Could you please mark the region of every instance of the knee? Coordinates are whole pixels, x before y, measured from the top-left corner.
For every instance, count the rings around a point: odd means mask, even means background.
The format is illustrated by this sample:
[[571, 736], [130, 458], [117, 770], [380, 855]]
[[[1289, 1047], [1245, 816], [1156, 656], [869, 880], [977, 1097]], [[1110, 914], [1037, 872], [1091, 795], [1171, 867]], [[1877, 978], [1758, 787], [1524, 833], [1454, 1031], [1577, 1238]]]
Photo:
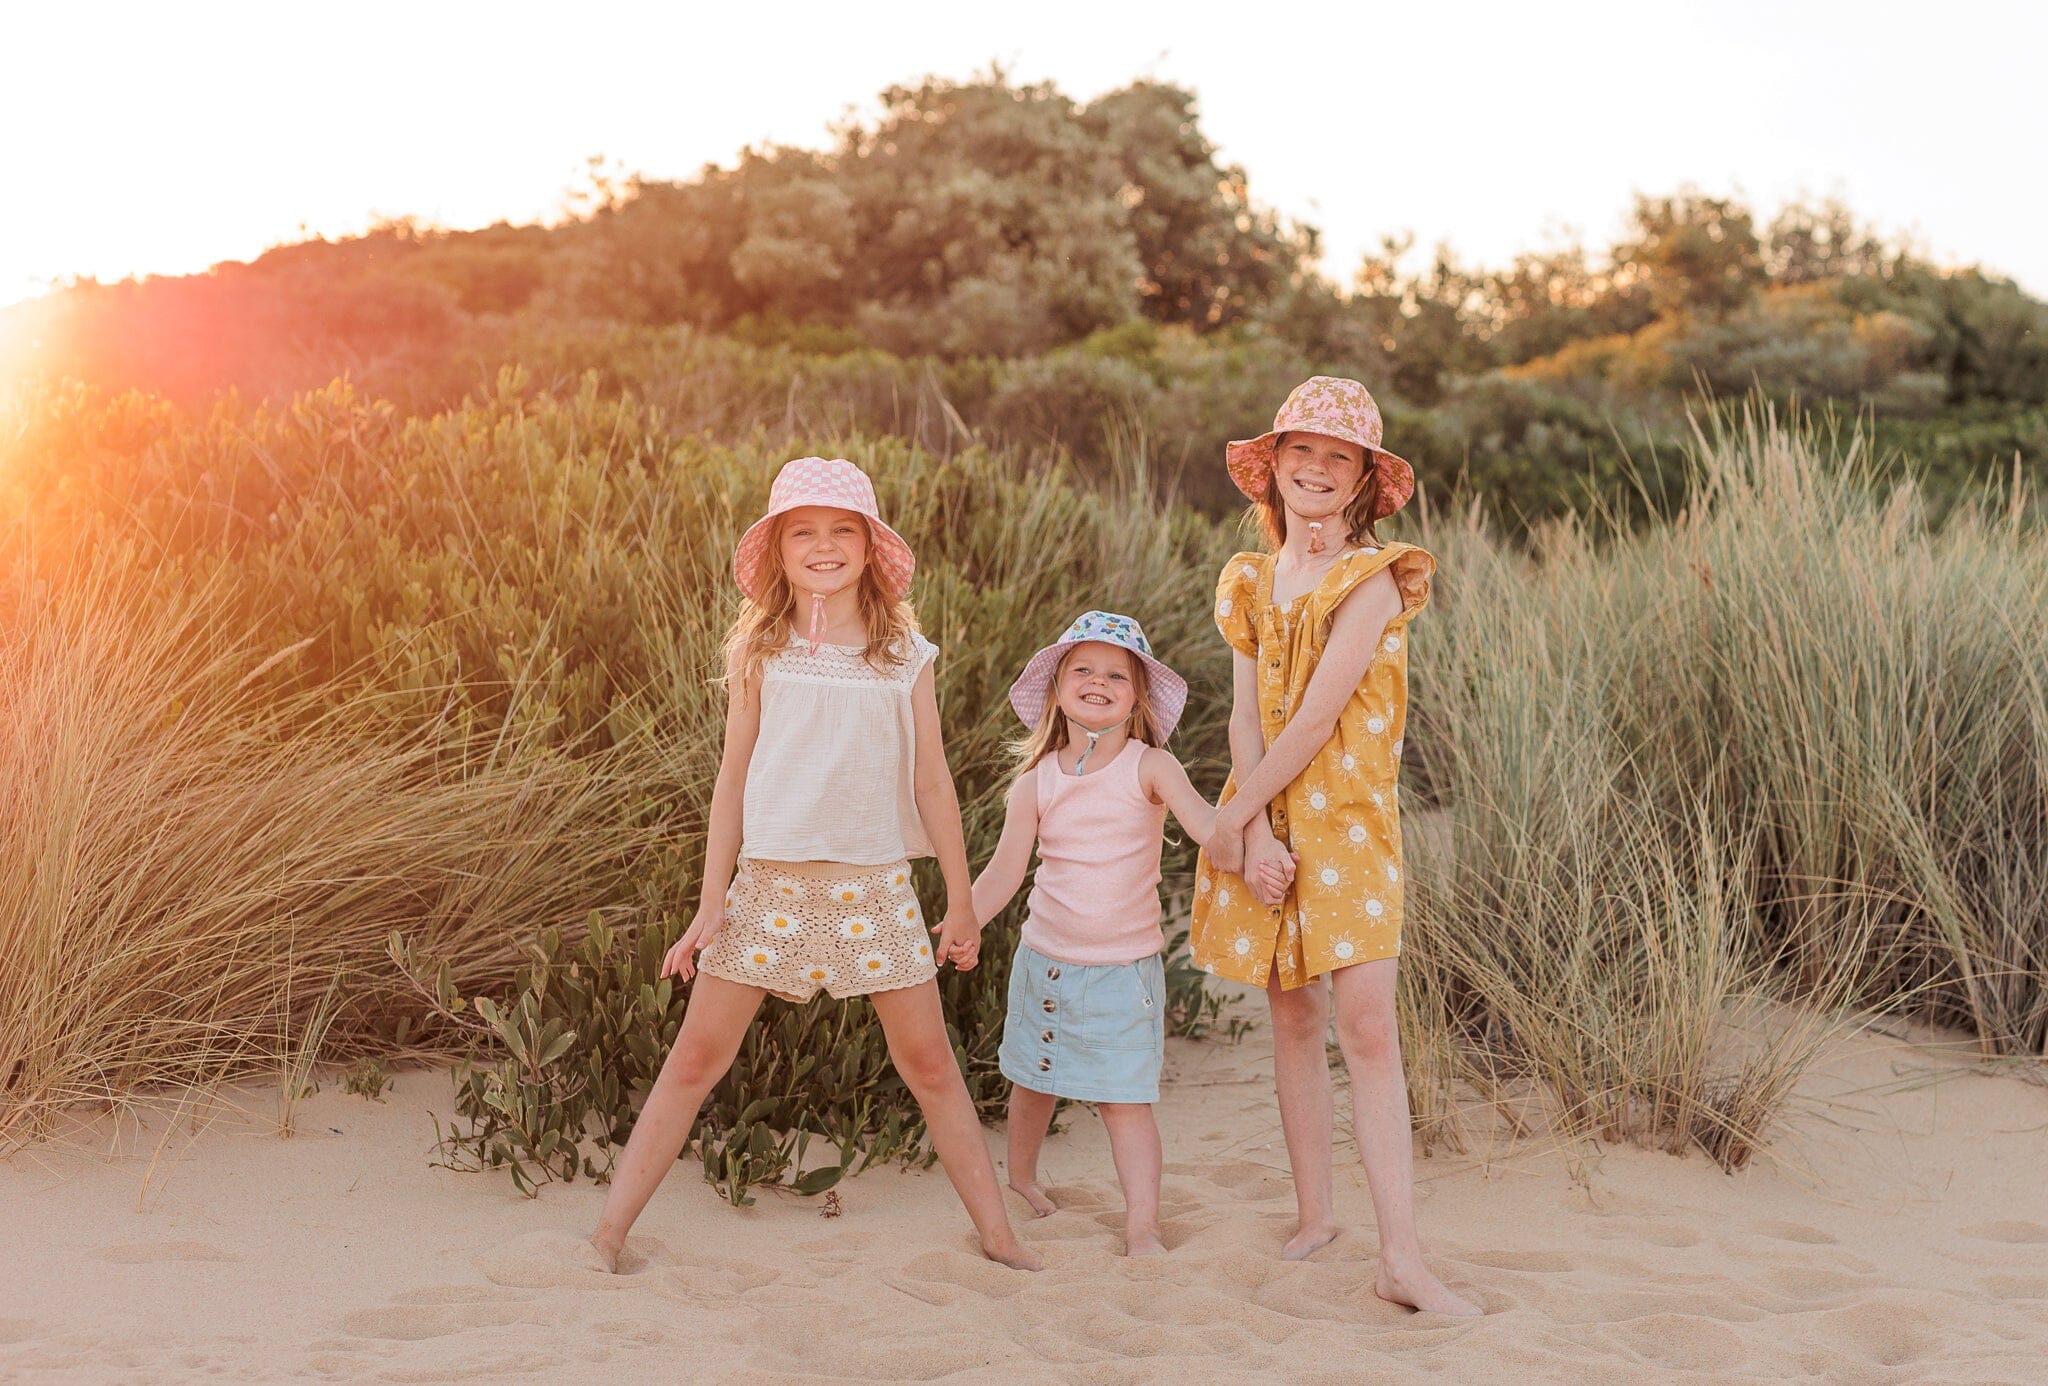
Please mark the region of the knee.
[[1348, 1065], [1391, 1065], [1398, 1067], [1400, 1063], [1398, 1028], [1393, 1015], [1339, 1015], [1337, 1025], [1337, 1039]]
[[950, 1046], [942, 1043], [908, 1045], [892, 1054], [898, 1074], [914, 1096], [922, 1100], [926, 1094], [941, 1091], [947, 1084], [962, 1082], [958, 1065]]
[[1327, 1031], [1329, 1013], [1327, 1000], [1320, 985], [1312, 984], [1294, 991], [1268, 993], [1275, 1044], [1284, 1047], [1321, 1046]]
[[732, 1056], [713, 1046], [683, 1035], [678, 1039], [660, 1072], [659, 1082], [666, 1086], [687, 1089], [707, 1089], [718, 1081], [730, 1064]]

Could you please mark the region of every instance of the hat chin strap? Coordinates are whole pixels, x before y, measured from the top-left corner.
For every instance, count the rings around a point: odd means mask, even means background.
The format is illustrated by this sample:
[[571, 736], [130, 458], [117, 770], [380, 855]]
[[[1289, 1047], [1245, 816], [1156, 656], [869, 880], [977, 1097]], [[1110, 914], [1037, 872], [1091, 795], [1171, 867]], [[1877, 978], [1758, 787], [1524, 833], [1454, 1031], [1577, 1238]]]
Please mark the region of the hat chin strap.
[[826, 627], [825, 596], [815, 592], [811, 594], [807, 640], [808, 654], [815, 656], [821, 646]]
[[1085, 768], [1089, 757], [1095, 749], [1100, 738], [1112, 730], [1116, 730], [1128, 724], [1132, 716], [1127, 714], [1126, 718], [1097, 730], [1091, 730], [1080, 724], [1070, 716], [1066, 717], [1070, 733], [1078, 732], [1087, 738], [1086, 746], [1077, 759], [1074, 774], [1077, 777], [1085, 773]]

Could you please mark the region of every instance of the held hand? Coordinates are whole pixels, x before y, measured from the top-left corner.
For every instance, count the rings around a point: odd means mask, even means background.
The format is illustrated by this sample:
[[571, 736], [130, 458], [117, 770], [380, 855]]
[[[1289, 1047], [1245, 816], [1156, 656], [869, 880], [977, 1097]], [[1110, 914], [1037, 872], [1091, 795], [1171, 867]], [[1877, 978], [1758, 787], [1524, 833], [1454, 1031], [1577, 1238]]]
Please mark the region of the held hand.
[[950, 906], [942, 922], [932, 931], [939, 935], [935, 947], [935, 963], [942, 965], [949, 961], [961, 972], [971, 970], [977, 965], [981, 928], [970, 905]]
[[659, 975], [664, 977], [674, 975], [679, 981], [688, 982], [696, 970], [696, 955], [714, 942], [725, 921], [724, 904], [720, 901], [702, 904], [685, 934], [670, 948], [664, 958]]
[[1255, 898], [1269, 907], [1279, 906], [1294, 878], [1294, 857], [1284, 846], [1268, 834], [1252, 842], [1248, 850], [1244, 877]]
[[1244, 837], [1241, 826], [1233, 830], [1219, 817], [1216, 831], [1212, 834], [1207, 850], [1210, 863], [1221, 871], [1231, 874], [1239, 874], [1245, 869], [1244, 854]]

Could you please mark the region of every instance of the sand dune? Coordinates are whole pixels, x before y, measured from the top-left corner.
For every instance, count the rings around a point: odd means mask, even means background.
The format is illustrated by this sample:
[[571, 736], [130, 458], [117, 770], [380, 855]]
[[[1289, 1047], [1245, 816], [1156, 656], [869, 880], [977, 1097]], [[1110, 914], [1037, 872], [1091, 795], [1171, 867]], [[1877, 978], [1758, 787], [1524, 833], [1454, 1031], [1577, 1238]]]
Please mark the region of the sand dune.
[[1410, 1315], [1372, 1297], [1372, 1223], [1356, 1163], [1339, 1174], [1348, 1233], [1305, 1265], [1276, 1259], [1293, 1211], [1262, 1037], [1237, 1046], [1173, 1042], [1161, 1118], [1168, 1146], [1164, 1258], [1134, 1263], [1119, 1257], [1120, 1203], [1099, 1123], [1083, 1112], [1049, 1143], [1044, 1167], [1062, 1211], [1025, 1227], [1048, 1269], [1025, 1277], [981, 1260], [941, 1174], [875, 1171], [844, 1187], [840, 1216], [824, 1218], [820, 1202], [765, 1196], [757, 1209], [731, 1210], [685, 1165], [662, 1190], [635, 1233], [621, 1277], [592, 1272], [581, 1244], [602, 1193], [583, 1183], [522, 1200], [504, 1179], [428, 1169], [429, 1110], [446, 1112], [445, 1075], [406, 1074], [383, 1104], [327, 1091], [303, 1103], [292, 1138], [276, 1135], [273, 1095], [249, 1088], [192, 1122], [94, 1123], [0, 1165], [0, 1376], [30, 1380], [641, 1381], [1387, 1381], [1635, 1383], [1645, 1381], [2048, 1382], [2048, 1090], [2028, 1068], [1978, 1068], [1939, 1043], [1867, 1035], [1841, 1044], [1801, 1090], [1797, 1112], [1758, 1168], [1730, 1177], [1705, 1160], [1606, 1147], [1566, 1154], [1545, 1142], [1420, 1162], [1422, 1228], [1441, 1271], [1492, 1311], [1478, 1322]]

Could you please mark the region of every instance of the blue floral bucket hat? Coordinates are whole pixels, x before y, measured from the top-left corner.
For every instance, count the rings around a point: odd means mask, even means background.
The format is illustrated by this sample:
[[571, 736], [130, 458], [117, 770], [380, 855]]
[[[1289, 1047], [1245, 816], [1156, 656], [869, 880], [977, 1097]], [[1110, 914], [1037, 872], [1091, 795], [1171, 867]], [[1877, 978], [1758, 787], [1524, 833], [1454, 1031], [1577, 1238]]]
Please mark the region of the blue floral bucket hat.
[[1080, 643], [1101, 642], [1124, 648], [1144, 662], [1149, 675], [1149, 710], [1163, 740], [1169, 737], [1185, 709], [1188, 695], [1187, 681], [1154, 656], [1141, 628], [1134, 618], [1093, 609], [1077, 618], [1059, 640], [1036, 652], [1012, 686], [1009, 697], [1012, 708], [1028, 727], [1037, 727], [1052, 696], [1054, 673], [1066, 650]]

